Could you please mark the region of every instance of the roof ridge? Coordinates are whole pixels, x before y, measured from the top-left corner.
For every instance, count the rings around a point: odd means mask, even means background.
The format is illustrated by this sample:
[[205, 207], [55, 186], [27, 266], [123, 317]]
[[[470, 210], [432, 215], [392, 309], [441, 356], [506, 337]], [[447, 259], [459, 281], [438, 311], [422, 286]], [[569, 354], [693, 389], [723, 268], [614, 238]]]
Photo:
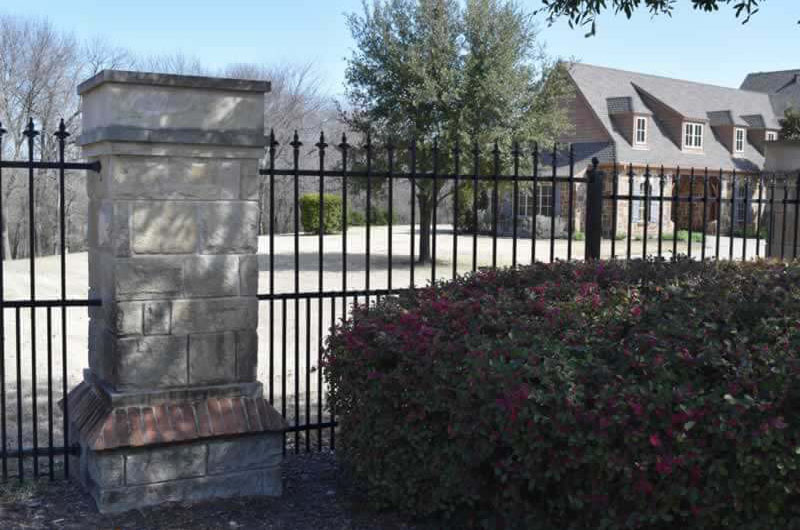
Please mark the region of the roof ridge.
[[777, 70], [771, 71], [767, 71], [751, 72], [747, 74], [747, 76], [756, 75], [763, 75], [783, 73], [793, 72], [800, 73], [800, 68], [791, 68], [793, 69]]
[[665, 80], [676, 81], [691, 84], [739, 92], [744, 92], [754, 94], [768, 95], [766, 93], [757, 91], [711, 84], [661, 75], [651, 74], [597, 65], [587, 63], [575, 62], [574, 61], [569, 63], [570, 65], [585, 66], [592, 68], [607, 70], [647, 77]]

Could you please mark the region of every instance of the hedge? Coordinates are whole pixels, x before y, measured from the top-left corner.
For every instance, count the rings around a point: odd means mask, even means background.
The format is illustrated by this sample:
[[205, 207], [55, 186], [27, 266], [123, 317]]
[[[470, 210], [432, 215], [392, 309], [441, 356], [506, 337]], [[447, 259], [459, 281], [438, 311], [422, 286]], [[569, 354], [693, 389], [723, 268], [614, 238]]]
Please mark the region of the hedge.
[[[301, 220], [304, 230], [311, 233], [319, 234], [320, 204], [320, 194], [311, 193], [300, 196], [300, 208]], [[323, 194], [323, 225], [325, 234], [335, 233], [341, 231], [342, 227], [342, 200], [340, 196], [333, 194]]]
[[330, 386], [330, 404], [337, 411], [343, 459], [376, 507], [400, 509], [421, 517], [442, 516], [447, 527], [566, 529], [736, 529], [800, 528], [800, 266], [770, 263], [634, 262], [625, 263], [552, 264], [516, 270], [485, 271], [398, 297], [385, 297], [368, 309], [356, 308], [351, 319], [338, 325], [328, 340], [324, 366]]
[[[373, 206], [370, 211], [371, 221], [371, 226], [377, 226], [388, 225], [389, 218], [388, 209]], [[366, 226], [366, 217], [365, 212], [357, 210], [350, 210], [348, 213], [348, 225], [355, 226]], [[393, 223], [397, 223], [398, 217], [393, 211], [392, 220]]]

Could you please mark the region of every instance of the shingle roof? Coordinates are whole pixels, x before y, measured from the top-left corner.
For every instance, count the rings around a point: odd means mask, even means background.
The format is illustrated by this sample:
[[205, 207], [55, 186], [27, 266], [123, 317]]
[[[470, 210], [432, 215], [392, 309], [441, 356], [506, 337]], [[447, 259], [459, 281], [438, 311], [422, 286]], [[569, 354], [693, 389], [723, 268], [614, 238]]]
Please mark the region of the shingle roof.
[[791, 107], [800, 108], [800, 70], [784, 70], [786, 71], [763, 72], [752, 73], [747, 76], [741, 85], [741, 89], [755, 91], [770, 94], [770, 98], [775, 112], [778, 116], [782, 116], [787, 108]]
[[761, 72], [751, 73], [747, 75], [740, 88], [746, 90], [768, 93], [776, 93], [791, 84], [798, 82], [798, 77], [800, 77], [800, 69], [792, 70], [766, 72]]
[[762, 128], [760, 129], [766, 128], [764, 119], [762, 115], [745, 115], [741, 117], [747, 124], [749, 127], [756, 128]]
[[642, 104], [640, 100], [635, 100], [629, 96], [623, 97], [611, 97], [607, 98], [607, 106], [609, 114], [624, 113], [651, 114], [650, 110]]
[[[592, 164], [592, 159], [597, 158], [599, 162], [608, 164], [615, 162], [615, 153], [614, 144], [610, 142], [581, 142], [573, 144], [574, 154], [574, 176], [578, 176]], [[569, 152], [566, 148], [556, 152], [556, 177], [569, 177]], [[543, 178], [552, 175], [553, 157], [552, 150], [541, 150], [539, 157], [539, 173]], [[559, 146], [565, 147], [563, 143]]]
[[[707, 117], [711, 126], [737, 126], [746, 127], [751, 126], [744, 116], [733, 115], [728, 109], [723, 111], [711, 111], [707, 112]], [[763, 118], [759, 115], [758, 116], [763, 124], [764, 122]]]
[[[635, 149], [613, 126], [608, 109], [608, 98], [631, 98], [631, 106], [651, 110], [641, 97], [640, 90], [689, 119], [713, 123], [718, 120], [727, 119], [734, 125], [748, 126], [743, 116], [760, 116], [768, 128], [780, 128], [768, 95], [760, 93], [698, 83], [571, 62], [567, 67], [572, 78], [614, 140], [618, 161], [626, 163], [660, 165], [674, 165], [744, 170], [754, 170], [763, 166], [764, 158], [753, 146], [748, 143], [743, 154], [735, 158], [715, 134], [707, 134], [703, 154], [685, 153], [668, 135], [657, 114], [649, 127], [647, 145], [649, 149]], [[729, 118], [723, 118], [720, 112], [729, 112]]]

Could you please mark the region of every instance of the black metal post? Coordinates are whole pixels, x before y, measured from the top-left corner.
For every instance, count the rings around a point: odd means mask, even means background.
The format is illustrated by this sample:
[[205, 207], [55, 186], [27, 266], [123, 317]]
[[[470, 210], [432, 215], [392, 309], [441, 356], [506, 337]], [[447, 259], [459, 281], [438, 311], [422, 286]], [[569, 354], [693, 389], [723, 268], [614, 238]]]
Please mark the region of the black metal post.
[[588, 172], [586, 215], [586, 233], [585, 256], [585, 260], [600, 259], [601, 255], [602, 231], [602, 220], [603, 186], [604, 176], [602, 172], [598, 170], [598, 166], [599, 162], [597, 158], [592, 158], [592, 167]]

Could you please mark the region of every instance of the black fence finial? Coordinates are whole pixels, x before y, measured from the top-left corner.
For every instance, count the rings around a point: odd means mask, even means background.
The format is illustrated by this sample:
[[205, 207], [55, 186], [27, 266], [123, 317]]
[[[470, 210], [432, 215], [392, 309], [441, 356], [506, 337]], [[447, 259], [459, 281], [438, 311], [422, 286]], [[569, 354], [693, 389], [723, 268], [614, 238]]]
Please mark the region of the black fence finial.
[[64, 141], [71, 134], [67, 130], [63, 117], [60, 121], [58, 129], [54, 134], [55, 138], [56, 136], [60, 141]]
[[299, 139], [298, 131], [296, 130], [295, 129], [293, 136], [292, 142], [288, 145], [292, 146], [295, 150], [298, 150], [303, 144]]
[[39, 133], [35, 128], [34, 122], [32, 117], [31, 117], [26, 128], [22, 134], [30, 139], [31, 139], [38, 135]]
[[325, 141], [324, 131], [321, 131], [318, 143], [314, 146], [321, 150], [324, 150], [328, 145]]

